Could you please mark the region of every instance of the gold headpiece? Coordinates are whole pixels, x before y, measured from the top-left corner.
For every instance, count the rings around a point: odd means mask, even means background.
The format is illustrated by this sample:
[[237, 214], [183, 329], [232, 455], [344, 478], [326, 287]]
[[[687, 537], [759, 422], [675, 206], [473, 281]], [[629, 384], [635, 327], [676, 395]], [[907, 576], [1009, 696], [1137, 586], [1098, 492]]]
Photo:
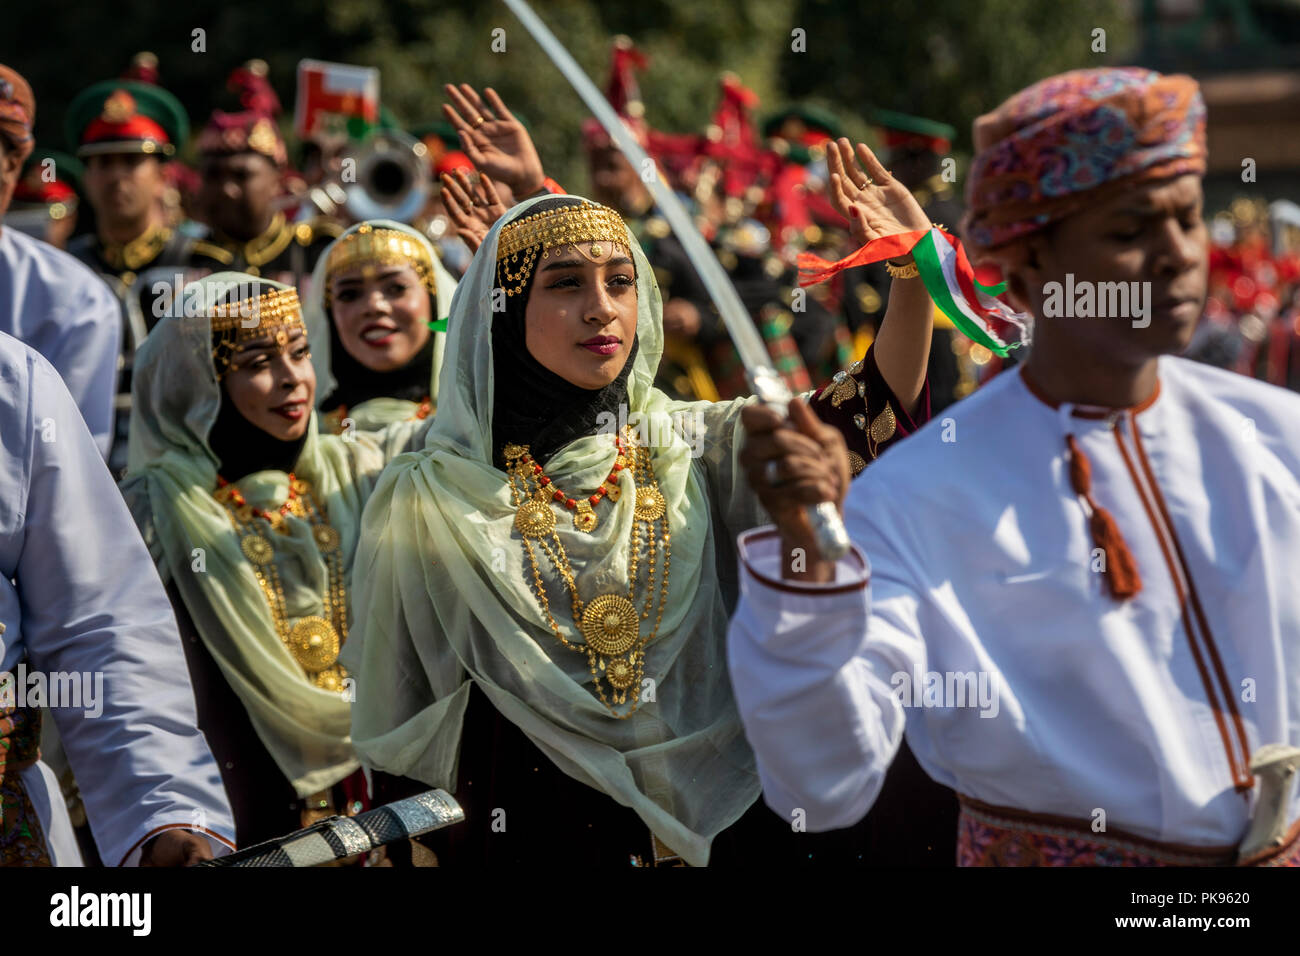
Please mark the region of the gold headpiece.
[[[585, 201], [577, 205], [568, 205], [529, 215], [503, 226], [498, 236], [497, 263], [505, 283], [507, 295], [512, 296], [524, 291], [539, 253], [557, 246], [607, 242], [614, 246], [628, 247], [628, 233], [624, 220], [613, 210], [600, 204]], [[598, 245], [591, 250], [596, 257], [603, 254]]]
[[287, 347], [292, 329], [297, 328], [305, 329], [297, 290], [291, 289], [269, 289], [258, 297], [213, 306], [206, 314], [210, 321], [213, 341], [213, 362], [219, 378], [224, 377], [230, 370], [232, 362], [241, 344], [250, 340], [271, 336], [280, 350]]
[[437, 292], [432, 260], [428, 248], [410, 235], [397, 230], [372, 227], [363, 223], [357, 230], [340, 238], [330, 252], [325, 273], [324, 303], [328, 310], [332, 297], [330, 281], [336, 274], [358, 266], [365, 266], [363, 274], [367, 279], [373, 275], [374, 267], [385, 265], [409, 266], [415, 270], [426, 289], [436, 298]]

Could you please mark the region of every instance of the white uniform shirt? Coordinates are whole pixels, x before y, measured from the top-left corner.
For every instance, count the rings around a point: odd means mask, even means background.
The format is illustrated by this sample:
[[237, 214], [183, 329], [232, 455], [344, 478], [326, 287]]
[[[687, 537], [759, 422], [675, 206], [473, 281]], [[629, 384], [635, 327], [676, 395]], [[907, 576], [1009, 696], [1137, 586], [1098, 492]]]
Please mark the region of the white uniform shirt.
[[[65, 386], [47, 360], [9, 336], [0, 334], [0, 497], [0, 671], [17, 675], [25, 657], [26, 695], [38, 671], [52, 688], [57, 681], [68, 695], [75, 680], [80, 707], [54, 707], [52, 713], [83, 798], [101, 858], [107, 866], [137, 863], [142, 842], [164, 828], [204, 828], [218, 855], [233, 846], [233, 822], [217, 766], [196, 723], [194, 698], [173, 612], [144, 543]], [[39, 762], [19, 773], [35, 807], [54, 865], [79, 865], [81, 861], [62, 795], [50, 769]], [[20, 703], [16, 681], [10, 682], [11, 701]]]
[[[1160, 841], [1209, 846], [1234, 845], [1243, 838], [1257, 793], [1236, 791], [1230, 761], [1243, 766], [1237, 723], [1225, 698], [1232, 696], [1251, 753], [1267, 743], [1300, 741], [1300, 396], [1237, 375], [1175, 358], [1159, 362], [1160, 389], [1148, 407], [1109, 419], [1079, 417], [1080, 408], [1053, 408], [1030, 392], [1019, 373], [1003, 375], [882, 456], [849, 490], [845, 522], [858, 550], [838, 566], [836, 584], [818, 588], [781, 581], [777, 538], [754, 532], [742, 537], [743, 595], [728, 636], [733, 684], [770, 807], [785, 816], [802, 807], [810, 830], [848, 826], [869, 810], [904, 732], [920, 764], [939, 782], [984, 803], [1089, 821], [1103, 809], [1108, 826]], [[1136, 560], [1143, 588], [1126, 602], [1105, 591], [1083, 503], [1071, 486], [1064, 437], [1070, 431], [1091, 462], [1093, 499], [1112, 514]], [[1178, 592], [1185, 565], [1213, 640], [1202, 639], [1190, 587], [1186, 614]], [[1144, 458], [1167, 506], [1171, 534], [1148, 480]], [[1189, 629], [1195, 630], [1204, 668], [1195, 661]], [[1300, 815], [1297, 795], [1291, 794], [1289, 821]]]
[[119, 371], [122, 331], [120, 303], [102, 279], [70, 254], [10, 228], [0, 228], [0, 331], [14, 336], [43, 355], [58, 371], [72, 395], [103, 457], [107, 457], [113, 434], [114, 401]]

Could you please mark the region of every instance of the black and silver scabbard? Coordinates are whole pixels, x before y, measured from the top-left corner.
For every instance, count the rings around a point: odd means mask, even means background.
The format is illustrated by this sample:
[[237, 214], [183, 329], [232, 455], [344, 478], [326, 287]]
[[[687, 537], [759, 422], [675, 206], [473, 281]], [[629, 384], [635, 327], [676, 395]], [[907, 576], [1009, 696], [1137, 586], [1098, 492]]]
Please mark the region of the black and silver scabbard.
[[367, 852], [379, 847], [440, 829], [464, 821], [464, 812], [454, 798], [440, 788], [394, 802], [351, 817], [334, 816], [301, 830], [196, 865], [203, 866], [272, 867], [312, 867]]

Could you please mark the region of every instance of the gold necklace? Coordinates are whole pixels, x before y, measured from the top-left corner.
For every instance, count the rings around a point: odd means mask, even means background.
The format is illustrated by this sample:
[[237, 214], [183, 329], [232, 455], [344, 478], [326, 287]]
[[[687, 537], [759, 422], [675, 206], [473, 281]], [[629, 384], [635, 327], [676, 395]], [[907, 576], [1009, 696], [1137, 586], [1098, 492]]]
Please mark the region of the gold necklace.
[[[524, 445], [517, 458], [519, 468], [531, 471], [538, 488], [549, 492], [552, 500], [562, 503], [569, 511], [574, 511], [573, 520], [574, 528], [587, 534], [595, 529], [599, 520], [594, 509], [603, 497], [614, 503], [619, 500], [620, 490], [617, 474], [627, 466], [626, 450], [621, 436], [615, 435], [617, 455], [611, 471], [595, 493], [584, 499], [572, 499], [556, 485], [540, 465], [533, 460]], [[521, 446], [509, 446], [513, 449]]]
[[[576, 579], [560, 537], [552, 505], [553, 495], [533, 470], [527, 446], [508, 444], [504, 451], [516, 514], [514, 521], [533, 571], [536, 596], [554, 634], [564, 647], [586, 655], [594, 685], [602, 703], [617, 718], [626, 719], [638, 710], [644, 669], [644, 648], [656, 636], [666, 605], [669, 585], [670, 545], [666, 503], [656, 479], [649, 450], [638, 444], [634, 432], [626, 433], [622, 452], [631, 465], [636, 491], [629, 550], [627, 595], [604, 593], [585, 602], [578, 596]], [[586, 643], [576, 645], [565, 638], [550, 609], [534, 544], [544, 552], [570, 594], [573, 620]], [[646, 556], [645, 605], [639, 613], [636, 604], [636, 586], [644, 531]], [[641, 635], [641, 622], [648, 619], [655, 603], [657, 553], [661, 545], [663, 554], [657, 611], [653, 627], [648, 635]], [[618, 713], [613, 706], [627, 704], [630, 689], [632, 706], [626, 713]], [[606, 696], [601, 680], [609, 682], [613, 704]]]
[[[290, 474], [290, 496], [279, 510], [261, 510], [249, 506], [237, 488], [219, 477], [219, 485], [213, 495], [227, 510], [240, 540], [241, 551], [250, 563], [266, 599], [277, 633], [314, 685], [328, 691], [341, 691], [346, 672], [337, 662], [338, 654], [347, 637], [347, 592], [338, 532], [329, 524], [314, 500], [309, 483]], [[273, 540], [255, 522], [264, 520], [270, 529], [280, 534], [289, 533], [285, 518], [289, 514], [308, 520], [312, 526], [313, 538], [325, 559], [328, 575], [327, 587], [322, 599], [325, 616], [306, 616], [289, 625], [283, 586], [275, 564]]]

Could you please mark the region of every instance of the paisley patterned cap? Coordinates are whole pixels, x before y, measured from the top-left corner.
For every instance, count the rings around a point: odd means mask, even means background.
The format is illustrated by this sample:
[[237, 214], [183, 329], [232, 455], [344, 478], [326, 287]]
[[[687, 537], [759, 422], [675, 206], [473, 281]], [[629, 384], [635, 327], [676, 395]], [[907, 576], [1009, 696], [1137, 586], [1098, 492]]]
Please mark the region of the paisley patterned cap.
[[973, 134], [976, 151], [968, 176], [964, 238], [973, 251], [993, 249], [1030, 234], [1103, 198], [1102, 193], [1138, 183], [1192, 173], [1204, 175], [1206, 162], [1205, 107], [1195, 80], [1183, 75], [1167, 76], [1142, 68], [1103, 68], [1078, 70], [1050, 77], [1014, 95], [992, 112], [975, 120]]
[[21, 75], [0, 63], [0, 136], [4, 137], [10, 147], [16, 150], [24, 160], [34, 146], [32, 131], [35, 115], [35, 103], [31, 87]]

